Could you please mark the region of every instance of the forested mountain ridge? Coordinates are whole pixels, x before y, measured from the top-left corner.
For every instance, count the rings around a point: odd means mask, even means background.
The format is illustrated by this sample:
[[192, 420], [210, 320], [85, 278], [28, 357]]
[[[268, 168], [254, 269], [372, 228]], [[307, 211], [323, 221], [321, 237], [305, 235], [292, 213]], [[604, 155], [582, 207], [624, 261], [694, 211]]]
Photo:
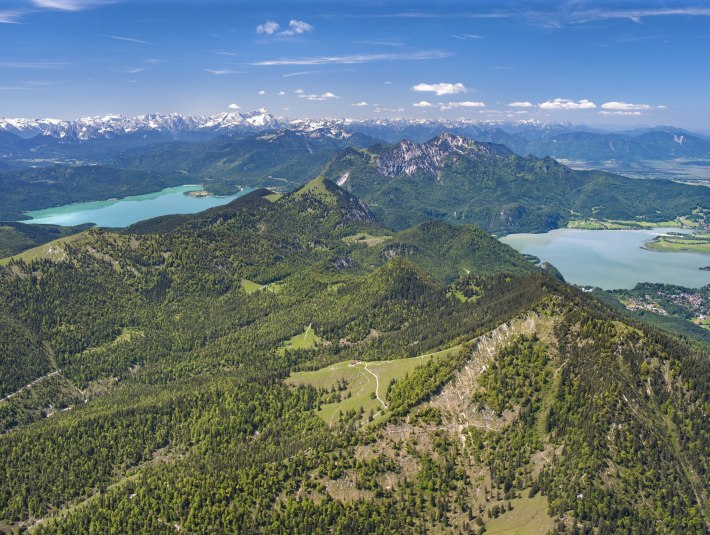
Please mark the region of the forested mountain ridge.
[[[663, 221], [690, 214], [694, 209], [710, 207], [710, 190], [664, 180], [638, 180], [599, 171], [575, 171], [548, 157], [518, 156], [505, 145], [477, 141], [447, 132], [421, 144], [406, 140], [387, 146], [361, 133], [323, 128], [312, 130], [279, 130], [260, 133], [224, 135], [197, 143], [175, 141], [123, 149], [113, 148], [93, 165], [72, 160], [61, 165], [0, 170], [0, 184], [7, 193], [0, 201], [0, 219], [22, 219], [25, 211], [84, 201], [100, 200], [156, 191], [165, 187], [200, 183], [213, 195], [231, 194], [246, 186], [290, 190], [321, 174], [359, 197], [368, 204], [383, 225], [401, 230], [430, 219], [442, 219], [456, 224], [471, 223], [496, 234], [544, 231], [563, 226], [572, 219], [589, 218], [634, 221]], [[64, 161], [54, 154], [32, 160], [33, 164]], [[81, 150], [107, 141], [92, 141]], [[57, 146], [57, 150], [75, 147], [71, 144]]]
[[[15, 260], [0, 270], [0, 321], [14, 335], [2, 340], [2, 392], [20, 392], [0, 405], [0, 531], [35, 524], [37, 533], [127, 532], [402, 533], [442, 532], [479, 533], [503, 521], [518, 527], [533, 513], [539, 526], [576, 533], [704, 533], [708, 527], [708, 434], [702, 421], [710, 408], [707, 347], [693, 345], [627, 319], [592, 298], [540, 272], [512, 250], [474, 227], [432, 221], [398, 233], [377, 225], [358, 199], [322, 178], [280, 198], [263, 189], [202, 214], [139, 224], [120, 234], [92, 228], [65, 245], [62, 259]], [[330, 370], [342, 363], [358, 377], [378, 377], [372, 392], [378, 411], [359, 411], [355, 379], [330, 381]], [[289, 378], [295, 371], [315, 373], [315, 381], [297, 386]], [[415, 362], [407, 373], [398, 373], [396, 364]], [[28, 390], [21, 387], [40, 376], [45, 378]], [[376, 366], [390, 365], [390, 377]]]
[[575, 171], [550, 158], [520, 157], [502, 145], [477, 142], [463, 137], [445, 133], [425, 143], [418, 144], [407, 141], [387, 146], [378, 145], [365, 149], [348, 149], [329, 164], [322, 174], [364, 200], [386, 226], [402, 229], [427, 219], [442, 219], [457, 223], [473, 223], [487, 231], [501, 233], [550, 230], [565, 225], [570, 219], [585, 217], [648, 221], [660, 221], [710, 206], [710, 189], [665, 181], [641, 181], [599, 171]]

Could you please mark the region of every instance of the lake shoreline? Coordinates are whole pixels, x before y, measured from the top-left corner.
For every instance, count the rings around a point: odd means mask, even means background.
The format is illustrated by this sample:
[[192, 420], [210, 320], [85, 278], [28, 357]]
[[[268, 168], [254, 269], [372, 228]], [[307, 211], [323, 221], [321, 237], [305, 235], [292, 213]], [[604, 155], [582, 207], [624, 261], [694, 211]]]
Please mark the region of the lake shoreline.
[[[112, 199], [74, 203], [38, 210], [29, 211], [24, 214], [31, 218], [18, 221], [27, 224], [48, 224], [66, 226], [73, 226], [86, 223], [92, 223], [97, 226], [107, 228], [122, 228], [138, 222], [165, 215], [197, 213], [213, 207], [223, 205], [250, 192], [252, 188], [244, 187], [236, 194], [225, 196], [216, 196], [204, 191], [203, 186], [198, 184], [188, 184], [180, 186], [171, 186], [158, 191], [143, 194], [127, 196], [120, 199]], [[201, 192], [191, 196], [190, 192]]]
[[512, 234], [502, 237], [500, 241], [527, 255], [538, 257], [543, 262], [549, 262], [557, 268], [568, 282], [581, 286], [593, 286], [608, 290], [615, 289], [630, 289], [640, 282], [666, 283], [696, 288], [710, 284], [710, 273], [702, 268], [710, 265], [710, 254], [681, 252], [670, 255], [646, 248], [645, 243], [670, 232], [688, 234], [692, 229], [666, 228], [660, 227], [655, 229], [615, 230], [557, 229], [541, 234]]

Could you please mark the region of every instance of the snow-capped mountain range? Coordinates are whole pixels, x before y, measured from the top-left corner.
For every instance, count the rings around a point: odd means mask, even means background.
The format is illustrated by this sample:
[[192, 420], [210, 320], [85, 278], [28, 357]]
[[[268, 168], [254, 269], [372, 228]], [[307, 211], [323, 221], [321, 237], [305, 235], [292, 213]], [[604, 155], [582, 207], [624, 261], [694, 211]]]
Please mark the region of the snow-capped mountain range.
[[110, 115], [98, 117], [87, 117], [74, 120], [7, 118], [0, 119], [0, 132], [8, 132], [26, 139], [38, 136], [46, 136], [69, 141], [86, 141], [96, 139], [111, 139], [123, 135], [157, 133], [176, 135], [189, 132], [213, 132], [218, 133], [236, 131], [273, 129], [281, 126], [279, 120], [264, 109], [248, 113], [232, 112], [219, 113], [209, 116], [185, 116], [177, 114], [150, 114], [133, 117], [127, 117], [120, 115]]
[[272, 115], [266, 108], [250, 112], [225, 112], [207, 116], [197, 116], [173, 114], [149, 114], [132, 117], [113, 115], [80, 118], [75, 120], [8, 118], [0, 119], [0, 132], [7, 132], [25, 139], [41, 136], [49, 137], [68, 142], [78, 142], [99, 139], [111, 139], [126, 135], [138, 135], [161, 134], [169, 137], [189, 133], [217, 134], [239, 132], [258, 132], [286, 128], [300, 132], [339, 138], [347, 136], [353, 131], [364, 133], [386, 130], [396, 132], [419, 127], [444, 129], [466, 127], [483, 131], [503, 127], [516, 130], [531, 128], [536, 130], [547, 129], [554, 132], [570, 130], [571, 125], [542, 123], [537, 121], [522, 121], [514, 123], [507, 123], [492, 121], [476, 121], [464, 119], [440, 121], [431, 120], [389, 119], [298, 119], [292, 120]]
[[0, 119], [0, 160], [11, 161], [66, 161], [77, 159], [84, 161], [97, 161], [106, 156], [101, 150], [112, 152], [176, 140], [188, 142], [205, 142], [225, 134], [276, 142], [291, 136], [312, 140], [335, 141], [337, 146], [369, 146], [379, 143], [392, 144], [406, 139], [414, 144], [427, 142], [445, 133], [482, 142], [504, 145], [517, 154], [530, 154], [572, 161], [599, 162], [632, 162], [644, 160], [671, 160], [679, 158], [710, 158], [710, 138], [671, 127], [641, 128], [624, 132], [606, 132], [567, 123], [546, 123], [535, 120], [508, 121], [460, 119], [441, 120], [396, 118], [392, 119], [321, 119], [276, 117], [264, 108], [251, 112], [230, 111], [207, 116], [196, 116], [173, 114], [152, 114], [130, 117], [115, 115], [88, 117], [70, 121], [51, 119]]

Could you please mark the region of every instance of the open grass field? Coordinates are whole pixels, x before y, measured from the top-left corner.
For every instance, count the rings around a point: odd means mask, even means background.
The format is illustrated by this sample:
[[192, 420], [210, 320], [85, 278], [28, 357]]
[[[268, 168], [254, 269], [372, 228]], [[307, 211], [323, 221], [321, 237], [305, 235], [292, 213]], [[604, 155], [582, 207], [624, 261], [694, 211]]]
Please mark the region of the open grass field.
[[20, 260], [28, 263], [41, 258], [46, 258], [59, 261], [63, 259], [66, 254], [63, 248], [64, 244], [73, 242], [84, 237], [85, 232], [81, 232], [76, 234], [58, 239], [33, 248], [11, 257], [0, 259], [0, 265], [5, 265], [9, 263], [11, 259]]
[[424, 364], [430, 359], [448, 355], [461, 349], [460, 345], [437, 352], [421, 355], [416, 357], [386, 361], [358, 362], [344, 361], [313, 371], [292, 373], [285, 383], [292, 385], [309, 385], [319, 388], [330, 389], [343, 382], [347, 384], [347, 389], [341, 392], [342, 398], [340, 402], [323, 405], [318, 414], [327, 423], [335, 422], [339, 412], [345, 412], [352, 409], [357, 411], [362, 407], [366, 416], [371, 410], [375, 415], [387, 407], [386, 393], [391, 380], [401, 380], [418, 366]]
[[253, 281], [243, 278], [242, 277], [241, 282], [242, 288], [249, 294], [253, 293], [260, 290], [267, 290], [272, 292], [277, 293], [281, 290], [281, 285], [277, 283], [273, 283], [262, 285]]
[[315, 333], [310, 324], [303, 332], [294, 336], [283, 344], [278, 350], [282, 353], [287, 349], [309, 349], [314, 347], [321, 342], [321, 338], [315, 334]]
[[261, 289], [262, 285], [259, 284], [250, 280], [242, 278], [241, 281], [242, 288], [249, 294], [253, 293]]
[[540, 495], [530, 498], [519, 498], [511, 500], [513, 509], [504, 513], [497, 518], [491, 519], [486, 522], [486, 534], [491, 535], [544, 535], [554, 528], [553, 520], [547, 515], [547, 498]]
[[319, 198], [328, 205], [334, 206], [336, 202], [336, 198], [328, 190], [325, 185], [323, 176], [319, 176], [311, 181], [292, 194], [296, 197], [299, 197], [308, 194], [313, 195]]
[[704, 254], [710, 254], [710, 234], [693, 234], [695, 235], [671, 236], [660, 236], [645, 244], [646, 249], [664, 252], [688, 252]]
[[590, 230], [627, 230], [651, 228], [691, 226], [697, 226], [693, 222], [683, 218], [678, 218], [672, 221], [655, 222], [641, 221], [611, 220], [601, 220], [589, 218], [585, 219], [579, 219], [568, 221], [567, 228]]
[[358, 243], [366, 245], [367, 247], [371, 247], [379, 244], [392, 238], [390, 235], [376, 236], [363, 232], [361, 232], [354, 235], [343, 238], [343, 241], [350, 244], [358, 244]]

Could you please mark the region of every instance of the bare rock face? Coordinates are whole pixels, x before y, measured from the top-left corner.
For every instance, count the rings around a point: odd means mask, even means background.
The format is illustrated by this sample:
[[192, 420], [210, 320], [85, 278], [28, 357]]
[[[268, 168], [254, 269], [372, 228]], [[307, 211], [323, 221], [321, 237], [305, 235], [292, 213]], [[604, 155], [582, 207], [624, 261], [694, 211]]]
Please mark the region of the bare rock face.
[[452, 156], [459, 156], [476, 159], [486, 159], [509, 155], [510, 151], [501, 146], [487, 143], [480, 143], [467, 138], [449, 133], [445, 133], [427, 142], [419, 144], [404, 140], [396, 145], [392, 150], [378, 158], [377, 170], [385, 176], [394, 177], [405, 174], [410, 175], [420, 172], [426, 173], [438, 179], [441, 168], [445, 160]]

